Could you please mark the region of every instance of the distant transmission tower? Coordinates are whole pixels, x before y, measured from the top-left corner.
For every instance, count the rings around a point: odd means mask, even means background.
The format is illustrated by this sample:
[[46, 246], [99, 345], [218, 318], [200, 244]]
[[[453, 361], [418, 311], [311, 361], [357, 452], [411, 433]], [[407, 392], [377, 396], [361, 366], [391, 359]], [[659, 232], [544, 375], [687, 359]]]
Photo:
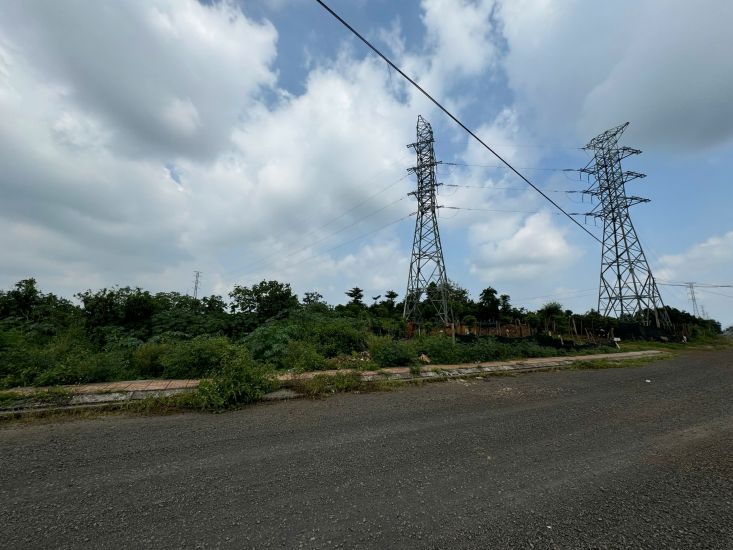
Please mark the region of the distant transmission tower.
[[685, 284], [688, 286], [690, 298], [692, 304], [693, 312], [694, 317], [700, 317], [695, 291], [695, 282], [689, 282]]
[[436, 181], [436, 163], [433, 144], [434, 140], [431, 126], [422, 116], [418, 116], [417, 125], [417, 141], [407, 146], [415, 148], [417, 159], [417, 166], [408, 170], [417, 174], [417, 191], [409, 193], [416, 197], [418, 206], [407, 289], [403, 315], [406, 320], [419, 323], [421, 319], [421, 301], [423, 294], [427, 294], [427, 302], [433, 306], [445, 327], [451, 325], [452, 319], [448, 296], [448, 285], [437, 219], [436, 189], [438, 185]]
[[629, 156], [641, 153], [638, 149], [617, 146], [619, 139], [629, 122], [602, 133], [593, 139], [584, 148], [593, 152], [594, 158], [591, 165], [581, 170], [595, 177], [595, 183], [584, 192], [596, 198], [600, 201], [589, 215], [603, 220], [603, 235], [598, 310], [602, 315], [620, 318], [629, 317], [639, 318], [644, 325], [649, 325], [653, 319], [656, 327], [672, 327], [669, 318], [629, 214], [629, 206], [650, 201], [644, 198], [626, 195], [625, 184], [629, 181], [646, 176], [636, 172], [622, 170], [621, 160]]
[[194, 299], [197, 299], [201, 272], [197, 270], [195, 271], [194, 272], [194, 288], [193, 295]]

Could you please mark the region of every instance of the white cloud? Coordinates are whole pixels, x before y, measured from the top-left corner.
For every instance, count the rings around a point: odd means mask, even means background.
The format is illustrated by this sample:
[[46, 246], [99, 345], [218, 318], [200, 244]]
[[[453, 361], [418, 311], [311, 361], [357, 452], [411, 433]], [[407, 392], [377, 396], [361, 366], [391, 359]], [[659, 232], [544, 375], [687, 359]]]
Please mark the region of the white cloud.
[[[409, 213], [405, 167], [411, 163], [404, 144], [411, 140], [414, 114], [389, 93], [384, 69], [375, 60], [356, 61], [344, 53], [334, 62], [317, 66], [310, 72], [304, 94], [294, 97], [275, 88], [272, 68], [276, 34], [270, 23], [253, 23], [230, 4], [205, 5], [157, 0], [151, 3], [102, 5], [67, 4], [65, 13], [17, 2], [0, 8], [7, 27], [13, 21], [12, 46], [3, 45], [0, 78], [0, 117], [13, 123], [0, 127], [0, 167], [3, 171], [0, 230], [9, 262], [3, 262], [1, 273], [5, 286], [25, 276], [38, 276], [43, 286], [68, 294], [86, 285], [137, 284], [185, 290], [191, 269], [202, 268], [217, 291], [223, 292], [234, 283], [279, 277], [299, 285], [350, 285], [349, 276], [363, 278], [362, 286], [384, 292], [383, 285], [396, 286], [394, 267], [402, 263], [394, 240], [385, 248], [383, 235], [332, 253], [321, 252]], [[79, 18], [74, 40], [49, 53], [46, 46], [58, 37], [59, 28]], [[35, 16], [41, 21], [29, 35], [18, 29]], [[278, 100], [269, 104], [258, 95], [266, 87]], [[305, 258], [307, 269], [287, 267]], [[372, 199], [368, 198], [391, 183], [395, 184]], [[357, 245], [360, 252], [340, 257]]]
[[[660, 259], [660, 268], [656, 273], [657, 280], [664, 282], [694, 282], [706, 284], [733, 284], [733, 230], [721, 235], [711, 237], [677, 254], [663, 255]], [[715, 288], [707, 289], [700, 287], [696, 290], [698, 302], [704, 306], [711, 317], [722, 321], [725, 326], [733, 324], [733, 288]], [[661, 286], [661, 292], [667, 304], [689, 311], [691, 307], [684, 289], [679, 287]]]
[[642, 147], [652, 144], [673, 147], [702, 148], [729, 141], [733, 135], [733, 106], [729, 100], [733, 92], [733, 76], [729, 56], [733, 43], [728, 23], [733, 19], [733, 3], [710, 0], [692, 3], [681, 0], [670, 0], [662, 6], [655, 0], [627, 0], [603, 3], [574, 0], [559, 3], [546, 0], [506, 0], [501, 2], [499, 13], [508, 48], [503, 65], [521, 108], [535, 114], [545, 134], [570, 139], [588, 139], [600, 131], [628, 120], [633, 122], [630, 130], [635, 143]]
[[51, 85], [60, 90], [55, 99], [66, 107], [99, 120], [109, 129], [112, 137], [110, 145], [115, 151], [135, 157], [178, 156], [211, 159], [227, 144], [240, 116], [246, 114], [262, 88], [272, 86], [276, 78], [271, 66], [276, 54], [277, 33], [271, 24], [251, 21], [232, 3], [222, 1], [206, 7], [193, 0], [157, 0], [149, 2], [85, 2], [70, 0], [65, 2], [6, 2], [0, 7], [3, 35], [13, 49], [21, 53], [27, 64], [15, 69], [30, 72], [30, 77], [45, 86]]
[[714, 236], [689, 248], [685, 251], [678, 254], [665, 255], [660, 258], [661, 268], [657, 275], [660, 279], [708, 282], [714, 282], [718, 280], [733, 280], [733, 230], [720, 236]]
[[[495, 30], [491, 16], [495, 0], [422, 0], [421, 7], [423, 11], [422, 20], [425, 27], [425, 47], [420, 51], [410, 51], [406, 53], [403, 45], [395, 34], [397, 28], [393, 27], [390, 32], [382, 33], [382, 38], [391, 46], [400, 64], [407, 74], [415, 77], [418, 83], [433, 95], [452, 107], [466, 102], [467, 98], [461, 95], [462, 85], [486, 72], [498, 59], [498, 50], [495, 44]], [[401, 82], [413, 102], [418, 104], [424, 100], [418, 91]]]
[[162, 121], [167, 125], [170, 132], [174, 134], [179, 134], [189, 138], [194, 135], [200, 125], [199, 113], [195, 106], [188, 100], [182, 100], [178, 98], [174, 98], [163, 110], [161, 114]]
[[[520, 128], [518, 114], [514, 108], [505, 107], [490, 124], [481, 125], [475, 132], [484, 142], [488, 144], [508, 162], [515, 163], [520, 160], [524, 164], [531, 164], [534, 160], [527, 150], [520, 151], [516, 144], [520, 138]], [[489, 154], [486, 149], [472, 138], [468, 143], [463, 159], [467, 164], [498, 164], [499, 160]]]
[[[355, 59], [347, 48], [334, 60], [314, 59], [301, 95], [291, 95], [278, 88], [273, 66], [277, 34], [271, 23], [251, 21], [232, 3], [200, 4], [194, 1], [155, 0], [143, 3], [4, 3], [0, 9], [0, 119], [12, 123], [0, 126], [1, 204], [0, 243], [11, 260], [0, 265], [0, 274], [6, 286], [25, 276], [37, 276], [43, 287], [66, 293], [111, 284], [138, 284], [155, 289], [187, 289], [192, 269], [204, 270], [204, 287], [225, 294], [234, 282], [248, 284], [263, 278], [291, 281], [299, 292], [316, 288], [333, 301], [342, 300], [344, 290], [356, 284], [375, 296], [389, 288], [402, 292], [410, 247], [397, 236], [411, 233], [410, 221], [364, 239], [356, 238], [406, 216], [415, 206], [405, 195], [414, 184], [403, 170], [415, 161], [404, 145], [414, 140], [415, 114], [430, 116], [435, 111], [415, 95], [394, 95], [385, 66], [373, 58]], [[486, 214], [463, 213], [440, 226], [469, 234], [469, 265], [483, 281], [528, 279], [567, 268], [574, 250], [548, 214], [491, 214], [489, 227]], [[492, 2], [443, 3], [425, 2], [428, 50], [405, 58], [426, 81], [460, 96], [459, 83], [480, 76], [492, 67], [498, 53], [493, 42]], [[452, 204], [535, 212], [540, 204], [533, 193], [465, 189]], [[520, 159], [516, 143], [521, 129], [515, 109], [507, 108], [479, 132], [498, 143], [511, 161]], [[496, 186], [483, 170], [468, 169], [449, 176], [454, 183]], [[469, 146], [464, 160], [484, 164], [486, 155]]]
[[526, 281], [548, 276], [569, 268], [577, 256], [577, 251], [566, 241], [564, 231], [555, 226], [547, 212], [541, 212], [522, 219], [519, 215], [513, 218], [505, 217], [505, 231], [498, 230], [494, 222], [474, 225], [470, 235], [473, 252], [472, 256], [471, 271], [487, 283], [505, 282], [519, 280]]
[[422, 6], [424, 13], [422, 18], [427, 30], [427, 40], [434, 53], [431, 57], [431, 65], [436, 76], [476, 76], [485, 71], [496, 58], [497, 50], [492, 38], [492, 24], [490, 16], [494, 6], [494, 0], [471, 1], [467, 0], [422, 0]]

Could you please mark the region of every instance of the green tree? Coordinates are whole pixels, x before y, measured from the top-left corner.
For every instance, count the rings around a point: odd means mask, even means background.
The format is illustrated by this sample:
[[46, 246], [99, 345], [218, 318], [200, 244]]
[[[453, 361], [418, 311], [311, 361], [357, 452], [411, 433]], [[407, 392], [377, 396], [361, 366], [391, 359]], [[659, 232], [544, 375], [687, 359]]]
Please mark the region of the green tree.
[[37, 287], [37, 283], [34, 277], [22, 280], [15, 284], [15, 288], [7, 293], [3, 292], [2, 297], [0, 297], [0, 314], [4, 317], [22, 317], [26, 320], [30, 320], [34, 307], [38, 305], [41, 301], [42, 296]]
[[541, 308], [537, 312], [540, 317], [544, 322], [544, 326], [546, 331], [550, 330], [550, 327], [554, 332], [557, 318], [563, 315], [563, 306], [558, 302], [552, 301], [547, 303]]
[[362, 307], [364, 306], [363, 299], [364, 294], [362, 289], [358, 287], [354, 287], [345, 293], [350, 299], [349, 304], [350, 305]]
[[384, 297], [385, 298], [383, 302], [390, 310], [394, 309], [397, 297], [399, 296], [398, 293], [393, 290], [389, 290], [385, 292]]
[[309, 306], [319, 304], [325, 304], [323, 295], [316, 291], [310, 292], [305, 292], [302, 302], [304, 306]]
[[75, 296], [82, 302], [87, 331], [102, 345], [112, 334], [127, 333], [134, 338], [147, 339], [152, 335], [152, 318], [157, 312], [166, 307], [165, 300], [160, 300], [140, 288], [118, 287], [109, 289], [105, 288], [95, 292], [88, 290]]
[[299, 304], [297, 296], [292, 291], [290, 284], [278, 282], [274, 280], [268, 281], [264, 280], [250, 288], [245, 286], [236, 285], [229, 295], [231, 299], [231, 309], [233, 313], [254, 314], [259, 323], [292, 309], [297, 308]]
[[330, 307], [324, 299], [323, 295], [316, 291], [306, 292], [302, 301], [304, 308], [311, 313], [322, 313], [327, 314], [331, 309]]
[[478, 309], [479, 317], [484, 320], [494, 320], [499, 317], [500, 313], [501, 300], [497, 296], [497, 291], [492, 287], [488, 287], [481, 291], [479, 298]]

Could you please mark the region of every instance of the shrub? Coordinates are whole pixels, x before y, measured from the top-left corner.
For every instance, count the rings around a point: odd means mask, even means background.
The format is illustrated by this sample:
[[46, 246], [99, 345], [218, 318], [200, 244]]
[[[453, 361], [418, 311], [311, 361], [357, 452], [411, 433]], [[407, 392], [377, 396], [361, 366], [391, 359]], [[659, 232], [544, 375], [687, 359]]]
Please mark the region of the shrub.
[[277, 388], [278, 384], [269, 369], [253, 360], [248, 351], [244, 349], [239, 349], [228, 353], [217, 370], [213, 374], [212, 378], [201, 381], [197, 391], [197, 402], [200, 407], [207, 410], [221, 410], [233, 407], [237, 405], [251, 403], [259, 400], [267, 393]]
[[298, 388], [302, 393], [311, 397], [316, 397], [328, 394], [358, 390], [364, 386], [361, 376], [358, 372], [343, 372], [332, 375], [319, 374], [301, 384]]
[[230, 352], [232, 347], [228, 339], [224, 337], [216, 337], [200, 336], [186, 342], [180, 342], [171, 346], [159, 357], [163, 368], [162, 374], [164, 378], [201, 378], [220, 366], [226, 354]]
[[461, 352], [469, 349], [470, 344], [462, 344], [454, 345], [451, 338], [444, 336], [424, 336], [414, 339], [415, 355], [418, 356], [424, 354], [428, 356], [433, 364], [450, 364], [457, 363], [469, 360], [461, 356]]
[[169, 344], [153, 342], [149, 342], [140, 346], [133, 352], [132, 359], [132, 363], [134, 368], [139, 375], [143, 377], [158, 377], [162, 375], [164, 370], [164, 366], [162, 360], [163, 356], [171, 352], [171, 347]]
[[314, 345], [308, 342], [297, 340], [291, 340], [288, 344], [286, 353], [283, 359], [283, 367], [292, 369], [297, 372], [304, 372], [324, 369], [326, 366], [326, 359], [316, 349]]
[[[270, 321], [259, 327], [243, 340], [255, 360], [270, 364], [279, 369], [293, 368], [289, 355], [302, 353], [303, 348], [297, 349], [302, 344], [292, 344], [293, 340], [309, 344], [311, 349], [325, 358], [330, 358], [366, 350], [367, 327], [361, 320], [339, 317], [335, 318], [317, 313], [301, 312], [287, 319]], [[309, 352], [309, 360], [315, 360], [316, 356]]]
[[329, 318], [325, 317], [307, 325], [308, 340], [313, 343], [318, 351], [326, 357], [335, 357], [342, 354], [347, 356], [353, 352], [359, 352], [367, 350], [367, 329], [363, 322], [349, 318]]
[[282, 368], [284, 358], [287, 352], [289, 343], [291, 339], [297, 339], [299, 335], [299, 327], [295, 325], [289, 320], [275, 320], [266, 323], [255, 330], [244, 339], [244, 343], [255, 360], [273, 365], [278, 368]]
[[370, 338], [369, 343], [369, 349], [372, 360], [380, 367], [406, 366], [413, 360], [413, 354], [408, 342], [396, 341], [389, 337], [382, 336], [382, 337], [375, 336]]

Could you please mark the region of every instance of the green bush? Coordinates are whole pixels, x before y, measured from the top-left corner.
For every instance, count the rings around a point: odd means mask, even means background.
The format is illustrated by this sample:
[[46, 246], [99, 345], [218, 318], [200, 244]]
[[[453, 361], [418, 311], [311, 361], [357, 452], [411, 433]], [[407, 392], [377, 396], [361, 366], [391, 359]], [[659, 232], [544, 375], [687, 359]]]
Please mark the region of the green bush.
[[278, 383], [268, 368], [254, 361], [248, 351], [244, 349], [239, 349], [228, 353], [210, 379], [202, 380], [197, 391], [197, 402], [200, 407], [207, 410], [221, 410], [233, 407], [237, 405], [251, 403], [259, 400], [267, 393], [277, 388]]
[[372, 359], [378, 366], [382, 368], [408, 365], [414, 358], [412, 350], [408, 342], [400, 341], [396, 341], [389, 337], [383, 336], [382, 337], [374, 336], [369, 339], [369, 349]]
[[353, 352], [367, 351], [367, 340], [368, 330], [364, 323], [357, 319], [343, 317], [331, 318], [322, 316], [305, 325], [308, 340], [313, 343], [319, 352], [326, 357], [335, 357], [339, 355], [349, 355]]
[[424, 354], [429, 357], [432, 363], [439, 364], [451, 364], [463, 362], [470, 360], [462, 356], [462, 351], [465, 352], [470, 344], [459, 344], [455, 345], [450, 337], [439, 335], [441, 336], [423, 336], [415, 338], [413, 342], [416, 357]]
[[166, 343], [152, 342], [148, 342], [138, 347], [132, 354], [132, 362], [134, 370], [142, 377], [149, 377], [156, 378], [161, 376], [164, 371], [163, 356], [170, 353], [171, 349], [171, 345]]
[[298, 388], [304, 394], [311, 397], [316, 397], [329, 394], [352, 391], [360, 389], [364, 386], [360, 373], [356, 372], [341, 372], [333, 375], [320, 374], [302, 383]]
[[300, 335], [300, 328], [289, 320], [275, 320], [266, 323], [255, 330], [244, 339], [244, 343], [255, 360], [272, 365], [278, 368], [282, 368], [284, 358], [287, 352], [289, 343], [291, 339], [297, 339]]
[[[310, 352], [314, 351], [324, 358], [330, 358], [365, 351], [367, 347], [368, 326], [359, 320], [345, 317], [332, 317], [319, 313], [301, 312], [287, 319], [269, 321], [255, 330], [244, 339], [244, 343], [250, 351], [254, 359], [271, 365], [279, 369], [293, 368], [292, 359], [303, 351], [302, 344], [291, 344], [295, 341], [307, 343], [310, 347], [306, 361], [316, 361], [316, 356]], [[315, 370], [312, 366], [307, 370]]]
[[220, 366], [224, 358], [231, 350], [232, 346], [226, 337], [217, 337], [199, 336], [188, 341], [184, 341], [171, 345], [160, 357], [160, 361], [163, 368], [162, 374], [163, 378], [201, 378]]
[[326, 358], [318, 352], [313, 344], [304, 341], [296, 340], [291, 340], [288, 344], [286, 353], [283, 359], [283, 367], [291, 369], [297, 372], [304, 372], [324, 369], [326, 366]]

